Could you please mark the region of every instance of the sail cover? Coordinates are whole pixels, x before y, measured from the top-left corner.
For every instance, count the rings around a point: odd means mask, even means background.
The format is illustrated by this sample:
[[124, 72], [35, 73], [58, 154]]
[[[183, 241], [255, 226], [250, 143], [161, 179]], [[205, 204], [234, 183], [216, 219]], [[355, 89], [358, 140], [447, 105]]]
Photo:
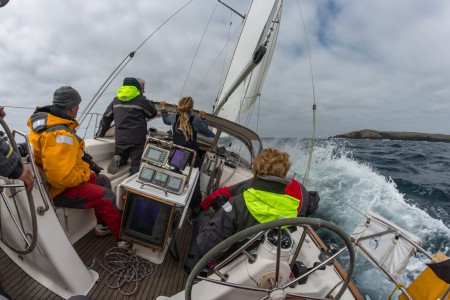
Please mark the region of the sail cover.
[[[278, 33], [282, 1], [280, 0], [254, 0], [251, 4], [247, 15], [230, 65], [221, 90], [216, 107], [218, 110], [214, 114], [231, 121], [236, 121], [240, 114], [246, 113], [253, 105], [262, 88], [267, 71], [270, 64]], [[262, 60], [236, 89], [229, 95], [230, 90], [234, 90], [234, 86], [245, 69], [252, 60], [253, 55], [260, 45], [264, 44], [270, 31], [271, 27], [273, 28], [266, 46], [268, 50]]]
[[405, 269], [410, 257], [416, 253], [416, 248], [414, 244], [421, 246], [422, 242], [420, 238], [408, 232], [373, 212], [370, 211], [365, 214], [367, 218], [360, 224], [359, 224], [351, 236], [360, 253], [362, 254], [385, 274], [390, 274], [393, 278], [397, 279]]

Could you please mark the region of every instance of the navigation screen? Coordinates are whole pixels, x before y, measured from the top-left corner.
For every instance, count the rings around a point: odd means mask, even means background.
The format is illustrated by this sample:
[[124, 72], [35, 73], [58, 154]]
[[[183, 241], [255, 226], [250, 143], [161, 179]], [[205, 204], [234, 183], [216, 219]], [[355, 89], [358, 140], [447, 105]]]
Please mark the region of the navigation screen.
[[170, 165], [180, 170], [184, 170], [188, 162], [190, 156], [190, 152], [181, 149], [175, 148], [174, 148], [172, 152], [169, 164]]
[[171, 215], [174, 206], [150, 199], [133, 193], [129, 193], [126, 208], [124, 212], [124, 216], [126, 221], [122, 233], [145, 242], [153, 244], [159, 248], [163, 248], [171, 222]]
[[155, 184], [162, 187], [165, 187], [167, 179], [168, 179], [168, 175], [164, 173], [158, 172], [157, 172], [154, 177], [152, 181]]
[[143, 167], [140, 174], [139, 175], [139, 179], [143, 180], [147, 182], [151, 182], [152, 177], [155, 172], [154, 170], [146, 167]]
[[154, 160], [160, 160], [160, 159], [162, 155], [162, 153], [161, 152], [156, 150], [157, 149], [150, 148], [147, 154], [147, 158]]
[[142, 159], [146, 161], [151, 163], [155, 163], [160, 165], [164, 165], [167, 161], [168, 156], [169, 154], [169, 150], [159, 148], [149, 144], [146, 148], [143, 155]]
[[170, 177], [170, 178], [167, 184], [167, 189], [171, 190], [172, 191], [179, 191], [180, 187], [181, 187], [182, 179], [180, 178], [174, 177]]

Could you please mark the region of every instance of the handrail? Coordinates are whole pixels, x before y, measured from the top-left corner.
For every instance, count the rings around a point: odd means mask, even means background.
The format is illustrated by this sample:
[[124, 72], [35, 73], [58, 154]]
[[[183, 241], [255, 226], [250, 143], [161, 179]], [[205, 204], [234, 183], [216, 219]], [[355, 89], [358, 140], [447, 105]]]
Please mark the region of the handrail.
[[[15, 222], [17, 228], [22, 235], [26, 242], [28, 246], [25, 250], [20, 250], [10, 245], [7, 241], [0, 237], [0, 240], [9, 248], [13, 251], [18, 254], [25, 255], [31, 253], [34, 249], [36, 245], [38, 236], [37, 223], [37, 216], [35, 212], [35, 207], [33, 198], [32, 193], [25, 189], [27, 196], [28, 203], [30, 210], [31, 219], [32, 227], [32, 238], [31, 242], [27, 239], [19, 225]], [[19, 151], [15, 142], [14, 136], [11, 132], [5, 121], [0, 116], [0, 123], [4, 129], [6, 133], [10, 143], [14, 151], [19, 155]], [[8, 209], [11, 215], [14, 219], [12, 212]], [[19, 162], [23, 165], [21, 158]], [[25, 136], [23, 133], [16, 132], [20, 134]], [[4, 199], [5, 203], [6, 203], [6, 199]], [[26, 139], [27, 143], [29, 141]], [[13, 198], [15, 200], [14, 195]]]
[[39, 170], [37, 169], [33, 154], [28, 137], [27, 135], [19, 131], [13, 129], [13, 133], [16, 134], [16, 133], [24, 137], [29, 155], [29, 158], [31, 166], [32, 167], [35, 179], [38, 181], [38, 189], [40, 193], [44, 203], [45, 207], [39, 206], [36, 211], [40, 216], [44, 215], [46, 211], [48, 211], [50, 207], [49, 202], [50, 204], [50, 200], [48, 198], [47, 193], [43, 191], [43, 186], [46, 184], [42, 182], [42, 179]]

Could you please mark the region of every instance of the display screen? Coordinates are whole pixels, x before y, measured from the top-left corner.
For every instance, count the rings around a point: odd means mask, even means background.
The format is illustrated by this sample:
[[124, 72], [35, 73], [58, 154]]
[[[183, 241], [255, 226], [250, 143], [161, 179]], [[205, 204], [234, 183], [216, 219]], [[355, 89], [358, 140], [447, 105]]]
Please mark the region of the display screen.
[[155, 172], [157, 173], [155, 174], [152, 182], [157, 185], [164, 187], [168, 178], [168, 174], [163, 173], [159, 172]]
[[170, 178], [167, 184], [167, 189], [171, 190], [172, 191], [179, 191], [180, 187], [181, 187], [182, 179], [177, 177], [170, 177]]
[[155, 172], [154, 170], [146, 167], [143, 167], [139, 175], [139, 179], [140, 179], [147, 182], [151, 182], [152, 177]]
[[167, 232], [169, 228], [171, 218], [170, 218], [173, 207], [172, 205], [168, 204], [144, 197], [140, 195], [132, 193], [129, 193], [127, 200], [127, 205], [124, 214], [126, 221], [125, 227], [123, 231], [126, 235], [139, 238], [141, 240], [155, 244], [159, 246], [163, 247]]
[[169, 165], [174, 167], [180, 170], [184, 170], [189, 160], [190, 154], [192, 154], [188, 151], [183, 150], [178, 148], [174, 148], [172, 151], [171, 157], [169, 163]]
[[143, 155], [142, 159], [151, 163], [156, 163], [162, 165], [166, 163], [167, 161], [168, 156], [169, 152], [168, 150], [159, 148], [149, 144], [146, 148]]

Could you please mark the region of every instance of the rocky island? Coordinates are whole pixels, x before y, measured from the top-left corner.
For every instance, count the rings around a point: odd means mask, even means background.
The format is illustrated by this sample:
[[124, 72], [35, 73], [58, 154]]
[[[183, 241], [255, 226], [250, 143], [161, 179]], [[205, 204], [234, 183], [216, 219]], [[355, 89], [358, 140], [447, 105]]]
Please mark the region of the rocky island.
[[401, 132], [383, 131], [379, 131], [367, 129], [351, 132], [334, 136], [332, 137], [336, 138], [359, 139], [371, 139], [380, 140], [384, 139], [395, 140], [423, 141], [434, 142], [446, 142], [450, 143], [450, 135], [440, 134], [434, 134], [411, 132]]

